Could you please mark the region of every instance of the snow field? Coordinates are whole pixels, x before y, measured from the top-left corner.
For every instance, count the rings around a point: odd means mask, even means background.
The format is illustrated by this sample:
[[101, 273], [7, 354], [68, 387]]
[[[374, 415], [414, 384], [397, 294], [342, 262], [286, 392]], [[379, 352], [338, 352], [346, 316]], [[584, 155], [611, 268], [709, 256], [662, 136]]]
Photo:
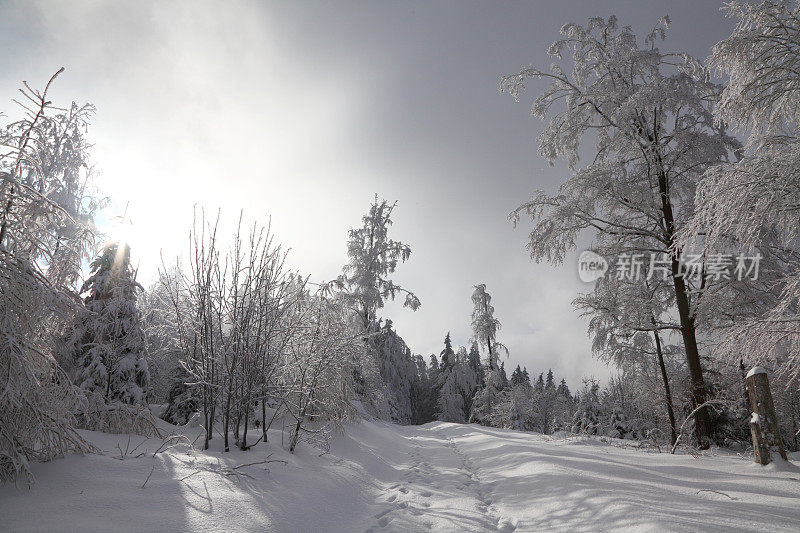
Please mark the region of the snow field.
[[367, 421], [348, 425], [346, 433], [335, 438], [327, 454], [302, 444], [293, 456], [280, 447], [280, 431], [272, 430], [268, 441], [246, 451], [221, 452], [221, 439], [215, 438], [211, 449], [205, 452], [180, 445], [152, 457], [162, 440], [123, 435], [82, 432], [104, 451], [104, 455], [74, 456], [33, 467], [38, 483], [30, 490], [7, 485], [0, 487], [0, 529], [7, 531], [323, 531], [335, 532], [424, 531], [597, 531], [621, 529], [643, 531], [800, 531], [800, 470], [792, 464], [764, 468], [754, 465], [748, 458], [720, 450], [708, 456], [672, 455], [615, 446], [588, 438], [562, 438], [470, 425], [435, 422], [420, 426], [399, 426], [383, 422]]

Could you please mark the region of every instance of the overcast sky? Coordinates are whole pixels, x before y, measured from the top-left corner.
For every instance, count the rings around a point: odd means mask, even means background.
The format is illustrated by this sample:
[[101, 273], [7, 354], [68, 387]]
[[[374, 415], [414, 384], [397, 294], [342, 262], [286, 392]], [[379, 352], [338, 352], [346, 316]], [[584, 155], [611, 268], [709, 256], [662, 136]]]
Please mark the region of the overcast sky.
[[392, 236], [410, 245], [414, 253], [393, 279], [418, 293], [423, 305], [416, 313], [392, 304], [384, 311], [415, 353], [438, 353], [448, 330], [456, 344], [468, 344], [472, 285], [486, 283], [502, 326], [499, 337], [510, 349], [507, 371], [521, 363], [534, 375], [551, 367], [575, 389], [583, 375], [607, 376], [608, 370], [592, 358], [585, 323], [571, 307], [572, 298], [589, 287], [578, 280], [574, 253], [562, 267], [531, 264], [524, 247], [527, 224], [514, 231], [506, 216], [537, 188], [553, 191], [567, 174], [564, 166], [549, 167], [537, 153], [535, 139], [543, 124], [529, 116], [529, 105], [539, 86], [531, 85], [521, 104], [498, 92], [499, 78], [528, 65], [548, 66], [545, 51], [564, 23], [613, 14], [642, 36], [665, 13], [674, 22], [663, 48], [678, 49], [705, 59], [712, 44], [729, 34], [733, 24], [719, 12], [719, 1], [657, 2], [653, 1], [421, 2], [109, 2], [97, 1], [41, 2], [0, 0], [0, 94], [5, 115], [19, 116], [10, 101], [23, 79], [40, 88], [61, 65], [67, 68], [51, 92], [55, 103], [92, 102], [98, 109], [90, 130], [100, 189], [114, 200], [107, 214], [120, 214], [127, 202], [134, 232], [132, 253], [145, 281], [156, 276], [160, 250], [172, 257], [185, 248], [194, 204], [223, 211], [223, 219], [234, 220], [242, 208], [248, 217], [266, 222], [270, 216], [279, 241], [292, 249], [290, 265], [322, 281], [337, 276], [346, 260], [346, 232], [360, 221], [374, 195], [398, 202]]

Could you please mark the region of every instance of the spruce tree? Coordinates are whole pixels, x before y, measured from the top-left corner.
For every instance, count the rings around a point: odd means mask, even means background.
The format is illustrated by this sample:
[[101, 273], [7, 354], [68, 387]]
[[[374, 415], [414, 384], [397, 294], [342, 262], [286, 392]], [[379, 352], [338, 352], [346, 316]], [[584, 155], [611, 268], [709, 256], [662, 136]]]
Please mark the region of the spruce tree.
[[469, 365], [476, 377], [477, 385], [478, 388], [483, 388], [485, 385], [485, 370], [480, 359], [480, 353], [477, 344], [473, 342], [468, 355]]
[[512, 386], [516, 386], [523, 385], [525, 382], [524, 375], [519, 364], [516, 368], [512, 373], [511, 378], [511, 382]]
[[565, 379], [562, 378], [557, 390], [558, 394], [566, 397], [570, 399], [571, 401], [572, 397], [572, 396], [568, 386], [566, 383]]
[[135, 274], [130, 264], [130, 248], [125, 244], [114, 243], [106, 246], [90, 266], [91, 275], [82, 286], [80, 293], [88, 293], [84, 300], [85, 307], [77, 318], [71, 339], [78, 372], [75, 383], [88, 393], [101, 396], [106, 403], [144, 404], [149, 381], [149, 373], [145, 358], [146, 340], [137, 303], [138, 291], [143, 289], [135, 280]]
[[544, 374], [540, 373], [535, 384], [534, 383], [534, 388], [535, 392], [539, 393], [543, 391], [545, 386], [543, 375]]
[[453, 351], [452, 344], [449, 331], [446, 336], [444, 341], [445, 347], [440, 353], [441, 367], [441, 371], [444, 372], [449, 371], [453, 366], [455, 362], [455, 352]]

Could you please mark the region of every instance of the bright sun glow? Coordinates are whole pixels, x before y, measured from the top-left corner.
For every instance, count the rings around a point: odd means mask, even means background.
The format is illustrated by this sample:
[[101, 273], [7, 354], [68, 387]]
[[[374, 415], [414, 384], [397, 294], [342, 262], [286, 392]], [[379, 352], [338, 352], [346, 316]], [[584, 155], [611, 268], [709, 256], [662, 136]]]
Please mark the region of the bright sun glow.
[[132, 224], [130, 220], [124, 220], [113, 224], [112, 231], [109, 236], [109, 241], [113, 243], [127, 244], [132, 247], [132, 242], [135, 237], [135, 233]]

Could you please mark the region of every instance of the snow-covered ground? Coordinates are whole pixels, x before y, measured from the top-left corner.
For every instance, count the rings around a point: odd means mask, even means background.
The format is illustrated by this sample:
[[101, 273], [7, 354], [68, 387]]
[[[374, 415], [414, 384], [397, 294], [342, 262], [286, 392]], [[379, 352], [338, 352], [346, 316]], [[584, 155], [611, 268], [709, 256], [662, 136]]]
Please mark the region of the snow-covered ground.
[[[311, 447], [300, 447], [294, 456], [281, 449], [279, 432], [270, 433], [275, 443], [260, 444], [247, 452], [221, 453], [216, 442], [209, 453], [177, 447], [152, 457], [162, 440], [123, 436], [84, 432], [106, 455], [75, 456], [34, 467], [37, 483], [32, 490], [0, 485], [0, 531], [420, 531], [429, 529], [438, 531], [647, 530], [722, 530], [800, 531], [800, 471], [790, 465], [781, 469], [755, 466], [750, 460], [727, 452], [697, 458], [615, 446], [590, 439], [561, 439], [478, 426], [440, 423], [406, 427], [367, 421], [349, 425], [346, 434], [335, 438], [329, 453], [321, 456]], [[121, 460], [117, 444], [122, 450], [140, 447]], [[243, 466], [267, 459], [285, 461]]]

